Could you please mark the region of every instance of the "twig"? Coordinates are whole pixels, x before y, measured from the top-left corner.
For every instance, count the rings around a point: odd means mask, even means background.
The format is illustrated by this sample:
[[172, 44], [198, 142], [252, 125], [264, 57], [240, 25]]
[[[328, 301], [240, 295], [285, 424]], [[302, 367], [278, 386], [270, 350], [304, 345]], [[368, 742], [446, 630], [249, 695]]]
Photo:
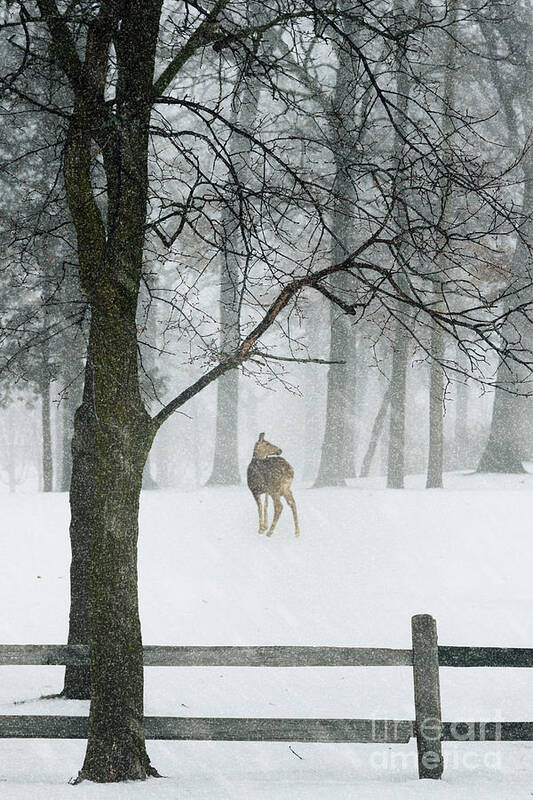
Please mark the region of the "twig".
[[302, 756], [300, 756], [289, 744], [289, 749], [295, 756], [301, 760], [304, 760]]
[[328, 360], [317, 358], [303, 358], [279, 356], [278, 355], [268, 354], [261, 351], [256, 351], [254, 355], [258, 356], [265, 359], [270, 359], [287, 362], [306, 363], [314, 363], [326, 365], [345, 365], [347, 361]]

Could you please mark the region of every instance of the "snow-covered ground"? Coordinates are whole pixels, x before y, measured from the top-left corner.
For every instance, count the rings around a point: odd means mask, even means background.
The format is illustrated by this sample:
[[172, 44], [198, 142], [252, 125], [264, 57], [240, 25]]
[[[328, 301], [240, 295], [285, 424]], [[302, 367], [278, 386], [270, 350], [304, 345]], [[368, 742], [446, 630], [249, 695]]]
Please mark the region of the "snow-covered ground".
[[[354, 482], [349, 489], [317, 490], [297, 486], [295, 493], [301, 519], [302, 537], [294, 539], [290, 512], [284, 511], [274, 537], [257, 536], [256, 507], [246, 488], [144, 493], [141, 511], [140, 562], [141, 611], [145, 644], [278, 644], [410, 647], [410, 617], [416, 613], [430, 613], [436, 618], [441, 644], [533, 646], [533, 475], [511, 477], [447, 475], [447, 490], [423, 490], [423, 479], [414, 475], [404, 491], [384, 490], [380, 478]], [[5, 800], [62, 800], [68, 798], [183, 800], [344, 800], [438, 798], [444, 800], [517, 800], [533, 794], [533, 743], [466, 743], [444, 745], [445, 773], [442, 782], [416, 780], [416, 745], [352, 745], [203, 742], [148, 742], [150, 758], [166, 779], [118, 786], [67, 785], [82, 764], [84, 741], [0, 740], [0, 799]], [[413, 717], [412, 676], [409, 668], [222, 669], [146, 668], [146, 714], [206, 716]], [[66, 495], [3, 494], [0, 551], [0, 641], [4, 643], [60, 643], [65, 641], [68, 606], [68, 503]], [[533, 720], [533, 670], [441, 669], [442, 715], [447, 720]], [[37, 699], [62, 688], [62, 668], [0, 667], [0, 713], [87, 714], [85, 702]]]

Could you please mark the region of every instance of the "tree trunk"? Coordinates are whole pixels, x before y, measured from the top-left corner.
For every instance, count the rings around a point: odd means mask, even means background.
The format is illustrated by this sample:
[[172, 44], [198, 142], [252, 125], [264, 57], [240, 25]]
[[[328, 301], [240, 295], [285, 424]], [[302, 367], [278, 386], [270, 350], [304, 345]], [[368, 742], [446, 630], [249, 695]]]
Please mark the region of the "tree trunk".
[[[143, 724], [143, 654], [137, 595], [137, 558], [138, 512], [143, 470], [156, 428], [143, 405], [140, 392], [136, 316], [142, 272], [147, 206], [149, 133], [155, 59], [162, 0], [132, 0], [129, 4], [108, 5], [88, 31], [83, 87], [77, 91], [65, 146], [64, 169], [66, 195], [76, 232], [81, 287], [91, 308], [84, 398], [91, 408], [85, 442], [74, 448], [71, 505], [74, 525], [89, 513], [89, 535], [82, 539], [80, 528], [76, 528], [77, 543], [85, 549], [83, 571], [89, 550], [88, 579], [91, 702], [86, 756], [77, 781], [113, 782], [140, 779], [155, 774], [146, 753]], [[107, 183], [106, 220], [101, 214], [92, 187], [93, 137], [99, 140]], [[115, 120], [110, 120], [103, 104], [103, 79], [112, 41], [116, 60]], [[88, 512], [80, 479], [85, 465], [78, 463], [86, 447], [92, 459], [93, 474], [88, 489], [93, 508]], [[56, 37], [63, 34], [49, 20], [49, 28]], [[84, 414], [77, 414], [75, 440]], [[41, 4], [41, 9], [49, 17], [48, 6]], [[77, 554], [72, 560], [82, 570]]]
[[95, 431], [96, 449], [96, 469], [94, 521], [90, 551], [89, 579], [92, 687], [88, 746], [80, 777], [100, 782], [142, 779], [155, 772], [151, 766], [146, 752], [143, 725], [143, 651], [138, 606], [137, 565], [138, 513], [143, 470], [150, 443], [150, 423], [141, 416], [119, 426], [100, 421]]
[[61, 405], [62, 409], [61, 462], [61, 480], [58, 491], [69, 492], [72, 474], [72, 443], [74, 432], [74, 421], [76, 409], [79, 403], [79, 389], [71, 386]]
[[[230, 142], [230, 155], [232, 167], [228, 180], [237, 199], [226, 203], [222, 210], [221, 226], [225, 237], [225, 246], [221, 265], [220, 296], [221, 349], [223, 353], [233, 351], [238, 344], [240, 336], [240, 288], [242, 281], [242, 265], [249, 257], [249, 245], [245, 229], [248, 224], [246, 203], [242, 196], [243, 187], [250, 184], [250, 165], [251, 141], [233, 132]], [[217, 381], [216, 429], [213, 469], [207, 485], [239, 485], [241, 481], [239, 466], [239, 369], [229, 371]], [[243, 130], [253, 132], [260, 96], [260, 84], [256, 77], [249, 74], [248, 57], [244, 56], [245, 60], [233, 90], [231, 124]], [[247, 10], [250, 19], [260, 21], [262, 4], [252, 0]]]
[[[518, 101], [522, 119], [522, 131], [520, 117], [516, 111], [516, 96], [506, 81], [495, 59], [487, 58], [487, 65], [498, 93], [507, 126], [509, 147], [514, 153], [523, 170], [523, 193], [521, 207], [523, 220], [513, 256], [509, 286], [512, 300], [504, 303], [504, 311], [509, 310], [509, 303], [527, 302], [530, 297], [530, 254], [529, 245], [532, 235], [531, 209], [533, 205], [533, 150], [528, 145], [531, 128], [533, 124], [533, 93], [530, 88], [532, 73], [531, 37], [529, 37], [523, 79], [527, 89], [520, 94]], [[524, 448], [531, 416], [531, 398], [521, 398], [513, 394], [513, 389], [519, 389], [523, 379], [527, 388], [529, 377], [527, 370], [523, 371], [516, 365], [513, 374], [503, 359], [498, 366], [489, 437], [478, 465], [477, 472], [514, 473], [523, 473]], [[514, 340], [520, 335], [522, 352], [532, 351], [530, 324], [520, 331], [514, 330], [512, 324], [509, 333], [505, 323], [502, 329], [502, 337]], [[495, 51], [495, 41], [489, 26], [481, 25], [481, 29], [491, 50]], [[520, 298], [519, 291], [521, 284], [525, 289], [525, 295]]]
[[[86, 374], [84, 400], [75, 415], [72, 442], [72, 470], [69, 496], [71, 516], [69, 532], [71, 547], [70, 584], [70, 602], [68, 644], [89, 644], [89, 592], [88, 583], [90, 548], [93, 527], [96, 498], [95, 491], [96, 462], [95, 455], [95, 437], [96, 421], [93, 411], [91, 377]], [[90, 699], [90, 667], [69, 665], [65, 670], [65, 678], [62, 696], [71, 699]]]
[[[431, 326], [431, 337], [430, 350], [431, 356], [429, 398], [429, 446], [426, 488], [443, 488], [443, 453], [444, 449], [443, 430], [444, 378], [443, 368], [444, 348], [443, 330], [434, 322]], [[449, 6], [452, 25], [447, 42], [444, 56], [443, 99], [443, 160], [446, 165], [450, 165], [452, 158], [450, 142], [454, 132], [454, 124], [452, 114], [456, 91], [456, 46], [454, 33], [458, 7], [457, 0], [451, 0]], [[454, 198], [452, 188], [447, 177], [443, 186], [442, 197], [441, 228], [445, 235], [448, 231], [452, 217]], [[441, 248], [436, 261], [442, 270], [443, 276], [447, 276], [447, 241], [442, 237]]]
[[431, 330], [431, 355], [429, 397], [429, 446], [426, 488], [442, 488], [443, 484], [443, 410], [444, 380], [442, 362], [444, 352], [442, 331], [434, 324]]
[[[402, 312], [400, 304], [397, 309], [394, 347], [392, 357], [390, 415], [387, 474], [387, 488], [403, 488], [405, 468], [405, 423], [406, 379], [409, 333], [409, 322]], [[401, 287], [405, 281], [405, 273], [409, 259], [406, 242], [401, 236], [409, 237], [409, 221], [407, 217], [405, 204], [408, 188], [403, 171], [406, 146], [405, 127], [409, 104], [410, 84], [409, 72], [405, 65], [407, 41], [397, 40], [395, 53], [397, 98], [395, 115], [394, 156], [398, 166], [397, 193], [400, 199], [395, 212], [395, 219], [400, 235], [397, 249], [396, 264], [398, 271], [397, 279]], [[393, 0], [393, 10], [399, 20], [405, 12], [404, 0]]]
[[357, 338], [355, 328], [348, 329], [348, 339], [346, 349], [346, 391], [345, 424], [344, 455], [344, 475], [346, 479], [356, 478], [356, 469], [355, 464], [357, 448], [356, 434], [357, 422], [357, 412], [360, 404], [357, 366], [358, 354]]
[[[155, 773], [146, 754], [143, 726], [143, 652], [138, 608], [137, 565], [138, 513], [143, 471], [155, 431], [154, 425], [142, 404], [139, 391], [134, 297], [110, 283], [104, 293], [106, 301], [92, 307], [85, 398], [93, 398], [85, 407], [96, 410], [84, 419], [84, 404], [76, 417], [76, 443], [71, 493], [73, 521], [90, 520], [90, 536], [77, 541], [77, 569], [88, 570], [91, 696], [87, 753], [78, 778], [104, 782], [140, 779]], [[80, 573], [73, 600], [83, 612], [83, 590], [85, 575]], [[93, 469], [88, 498], [80, 482], [84, 468]], [[81, 615], [77, 623], [86, 624]]]
[[[528, 401], [496, 387], [494, 399], [489, 437], [477, 469], [478, 473], [512, 473], [519, 474], [525, 472], [522, 461], [524, 457], [523, 448], [524, 437], [523, 422]], [[497, 375], [497, 383], [502, 386], [508, 385], [512, 387], [514, 378], [503, 361], [499, 365]]]
[[207, 484], [211, 486], [218, 485], [237, 485], [241, 483], [238, 456], [238, 429], [239, 421], [238, 417], [239, 399], [239, 371], [235, 369], [230, 371], [221, 377], [217, 382], [216, 426], [213, 470]]
[[455, 410], [454, 433], [454, 469], [464, 469], [470, 466], [469, 463], [468, 406], [468, 385], [465, 378], [459, 377], [455, 384]]
[[[353, 462], [353, 440], [349, 440], [348, 403], [348, 393], [356, 388], [348, 385], [348, 362], [354, 334], [346, 315], [333, 305], [330, 311], [330, 338], [329, 361], [334, 362], [329, 366], [327, 380], [326, 422], [318, 474], [315, 483], [315, 487], [332, 486], [345, 486], [348, 469], [348, 456]], [[353, 101], [350, 95], [350, 86], [354, 79], [352, 51], [341, 41], [336, 48], [338, 62], [334, 97], [332, 103], [332, 114], [329, 124], [330, 145], [335, 165], [335, 175], [333, 184], [334, 202], [332, 221], [331, 263], [340, 263], [348, 254], [353, 233], [350, 229], [350, 218], [349, 205], [353, 190], [349, 172], [349, 164], [354, 157], [352, 149], [353, 135]], [[347, 290], [346, 278], [343, 274], [332, 281], [341, 297]], [[346, 25], [346, 34], [350, 33], [350, 27]]]
[[[335, 486], [345, 486], [346, 464], [345, 460], [346, 398], [346, 365], [341, 363], [333, 363], [328, 367], [327, 387], [326, 420], [319, 470], [314, 487]], [[341, 361], [345, 359], [347, 339], [345, 316], [331, 305], [331, 335], [329, 357], [331, 361]]]
[[365, 477], [369, 476], [371, 466], [379, 439], [384, 426], [386, 414], [390, 404], [391, 390], [389, 386], [384, 393], [380, 407], [374, 421], [368, 446], [362, 464], [360, 476]]
[[[42, 405], [41, 409], [42, 429], [42, 488], [43, 492], [53, 492], [53, 465], [52, 442], [51, 419], [50, 394], [50, 379], [48, 375], [44, 374], [40, 387], [41, 401]], [[47, 374], [47, 363], [43, 369]]]
[[[307, 365], [304, 369], [304, 386], [303, 391], [305, 407], [305, 411], [302, 417], [302, 440], [307, 441], [304, 450], [304, 464], [302, 474], [303, 481], [311, 482], [317, 475], [320, 452], [320, 439], [322, 392], [322, 367], [318, 368], [320, 372], [312, 365]], [[321, 296], [313, 302], [309, 302], [307, 306], [306, 319], [306, 336], [310, 357], [325, 357], [321, 349], [321, 342], [326, 331], [324, 316], [324, 306]]]
[[406, 392], [406, 374], [408, 355], [409, 334], [405, 326], [405, 321], [398, 320], [396, 324], [396, 331], [392, 362], [390, 394], [390, 418], [387, 475], [387, 488], [404, 488], [405, 466], [405, 414]]

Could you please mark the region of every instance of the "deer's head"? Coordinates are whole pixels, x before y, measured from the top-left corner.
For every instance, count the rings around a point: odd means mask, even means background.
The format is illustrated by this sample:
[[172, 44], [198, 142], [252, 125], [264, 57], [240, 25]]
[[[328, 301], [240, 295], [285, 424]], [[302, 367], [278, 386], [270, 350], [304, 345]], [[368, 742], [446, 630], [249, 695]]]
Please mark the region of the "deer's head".
[[260, 460], [264, 460], [271, 455], [280, 455], [283, 451], [278, 447], [265, 440], [264, 433], [260, 433], [257, 441], [254, 446], [253, 457]]

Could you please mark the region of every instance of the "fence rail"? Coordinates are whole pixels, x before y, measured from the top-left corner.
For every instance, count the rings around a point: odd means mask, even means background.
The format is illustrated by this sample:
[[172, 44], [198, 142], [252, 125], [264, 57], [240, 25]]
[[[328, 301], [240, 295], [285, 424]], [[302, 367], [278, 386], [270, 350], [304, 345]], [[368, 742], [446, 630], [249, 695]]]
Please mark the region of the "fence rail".
[[[351, 647], [233, 646], [144, 646], [144, 663], [146, 667], [330, 667], [410, 667], [413, 671], [415, 720], [243, 718], [144, 717], [146, 739], [183, 740], [276, 741], [370, 743], [407, 743], [413, 736], [417, 739], [419, 774], [420, 778], [439, 778], [443, 772], [442, 741], [533, 741], [533, 722], [443, 722], [441, 716], [439, 671], [444, 667], [533, 667], [533, 649], [515, 648], [438, 646], [436, 621], [429, 614], [412, 617], [412, 649], [400, 649]], [[88, 718], [79, 716], [0, 715], [0, 738], [87, 738]], [[88, 665], [91, 656], [87, 645], [0, 645], [0, 666], [29, 666]]]
[[[412, 650], [346, 647], [242, 646], [144, 646], [144, 666], [245, 667], [295, 667], [328, 666], [346, 667], [355, 666], [412, 666]], [[89, 647], [84, 645], [0, 645], [0, 665], [88, 665], [90, 657]]]
[[[393, 720], [286, 718], [229, 718], [223, 717], [205, 718], [157, 716], [143, 718], [146, 739], [174, 740], [273, 741], [339, 743], [407, 743], [413, 735], [412, 721]], [[13, 716], [0, 716], [0, 738], [58, 738], [79, 739], [87, 738], [88, 722], [87, 717], [45, 716]]]
[[533, 667], [533, 649], [484, 647], [470, 647], [442, 646], [438, 648], [439, 654], [439, 666], [444, 667], [507, 667], [522, 668]]

